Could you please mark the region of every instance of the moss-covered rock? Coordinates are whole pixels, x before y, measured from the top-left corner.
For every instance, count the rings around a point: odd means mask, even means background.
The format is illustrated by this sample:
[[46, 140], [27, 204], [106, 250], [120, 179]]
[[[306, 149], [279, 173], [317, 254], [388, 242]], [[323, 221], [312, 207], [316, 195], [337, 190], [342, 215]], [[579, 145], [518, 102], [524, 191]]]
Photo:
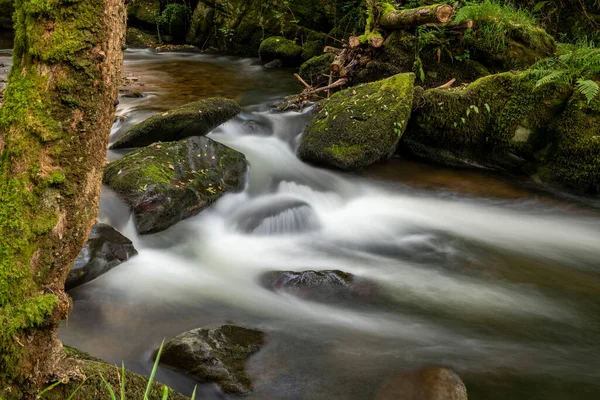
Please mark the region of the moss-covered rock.
[[299, 70], [299, 75], [308, 83], [313, 87], [319, 87], [328, 82], [331, 63], [335, 57], [333, 54], [327, 53], [320, 56], [314, 57], [302, 64]]
[[126, 43], [128, 47], [133, 48], [154, 48], [158, 45], [157, 38], [153, 35], [136, 28], [130, 27], [127, 30]]
[[65, 283], [65, 288], [69, 290], [90, 281], [94, 279], [137, 254], [137, 251], [130, 240], [110, 226], [102, 223], [98, 223], [93, 226], [85, 246], [84, 247], [73, 264]]
[[[354, 81], [360, 83], [383, 79], [402, 72], [414, 71], [417, 77], [418, 84], [426, 88], [437, 87], [455, 78], [455, 86], [472, 82], [491, 73], [484, 65], [477, 61], [469, 59], [469, 55], [464, 48], [464, 43], [454, 37], [437, 39], [433, 38], [421, 38], [404, 31], [394, 31], [386, 38], [384, 46], [374, 55], [374, 61], [370, 62], [366, 67], [358, 71]], [[443, 51], [440, 45], [440, 41], [445, 43]], [[417, 46], [421, 46], [420, 50], [416, 51]]]
[[581, 95], [576, 93], [569, 101], [563, 113], [558, 116], [556, 125], [554, 127], [555, 143], [548, 147], [547, 151], [542, 152], [541, 162], [543, 163], [540, 171], [542, 179], [560, 183], [579, 192], [596, 194], [600, 192], [600, 100], [597, 95], [589, 104]]
[[571, 92], [570, 86], [560, 85], [535, 91], [528, 74], [502, 73], [481, 78], [467, 87], [452, 89], [430, 89], [422, 92], [421, 98], [416, 99], [417, 108], [414, 113], [399, 148], [403, 154], [407, 152], [422, 158], [439, 163], [454, 166], [467, 166], [484, 165], [490, 167], [498, 167], [509, 166], [518, 160], [512, 154], [516, 154], [523, 157], [531, 157], [535, 151], [545, 146], [551, 138], [547, 135], [546, 127], [562, 109]]
[[241, 108], [235, 101], [223, 98], [210, 98], [190, 103], [151, 117], [127, 130], [111, 147], [113, 149], [130, 148], [146, 146], [158, 141], [175, 141], [186, 137], [205, 135], [218, 126], [232, 118], [241, 112]]
[[257, 352], [264, 345], [264, 333], [254, 329], [232, 325], [224, 325], [214, 328], [197, 329], [181, 334], [165, 344], [160, 361], [166, 364], [186, 372], [205, 382], [216, 382], [225, 393], [240, 394], [249, 394], [252, 389], [252, 384], [245, 372], [245, 363], [249, 356]]
[[220, 198], [226, 192], [240, 190], [243, 186], [246, 167], [244, 155], [205, 137], [192, 137], [178, 142], [158, 143], [139, 149], [106, 166], [103, 182], [122, 197], [132, 209], [136, 217], [136, 225], [139, 232], [143, 234], [159, 232], [184, 219], [197, 214]]
[[190, 28], [187, 35], [187, 42], [204, 49], [213, 48], [220, 51], [255, 57], [258, 53], [260, 43], [266, 38], [278, 35], [291, 39], [297, 39], [299, 43], [303, 43], [315, 40], [323, 40], [323, 36], [319, 32], [328, 32], [345, 13], [339, 5], [339, 0], [291, 0], [284, 2], [277, 0], [229, 0], [225, 2], [216, 2], [209, 0], [200, 0], [193, 13]]
[[269, 62], [276, 59], [281, 60], [285, 66], [297, 66], [301, 64], [303, 48], [283, 37], [279, 36], [273, 36], [275, 37], [270, 37], [261, 42], [259, 49], [259, 56], [263, 62]]
[[322, 55], [325, 44], [325, 40], [311, 40], [303, 44], [302, 49], [302, 53], [301, 55], [303, 60], [306, 61], [318, 56]]
[[298, 152], [299, 157], [308, 162], [349, 171], [360, 169], [387, 158], [392, 154], [408, 123], [413, 99], [414, 73], [397, 75], [381, 81], [360, 85], [338, 92], [324, 102], [319, 112], [306, 128]]
[[128, 14], [128, 26], [140, 28], [152, 29], [156, 29], [156, 19], [160, 14], [160, 0], [135, 0], [129, 5], [127, 10]]
[[[119, 393], [122, 379], [125, 381], [125, 395], [127, 399], [143, 399], [148, 382], [148, 378], [138, 374], [125, 370], [125, 376], [122, 376], [121, 367], [109, 364], [88, 354], [66, 346], [65, 351], [69, 357], [73, 358], [81, 363], [81, 371], [85, 377], [85, 381], [74, 379], [66, 383], [60, 383], [39, 397], [46, 400], [63, 400], [68, 398], [74, 400], [86, 400], [111, 399], [111, 394], [102, 378], [110, 385], [114, 393]], [[188, 398], [158, 382], [153, 382], [149, 395], [149, 399], [156, 400], [162, 399], [165, 388], [168, 392], [168, 400], [184, 400]], [[6, 400], [21, 399], [18, 393], [15, 397], [5, 397]]]

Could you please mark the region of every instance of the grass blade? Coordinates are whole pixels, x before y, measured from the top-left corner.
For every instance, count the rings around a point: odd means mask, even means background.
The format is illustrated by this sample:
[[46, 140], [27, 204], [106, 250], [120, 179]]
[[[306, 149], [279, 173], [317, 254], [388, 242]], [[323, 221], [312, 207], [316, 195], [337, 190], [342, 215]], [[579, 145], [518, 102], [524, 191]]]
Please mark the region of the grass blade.
[[169, 391], [167, 386], [164, 386], [162, 398], [162, 400], [167, 400], [168, 398]]
[[110, 394], [111, 398], [111, 400], [117, 400], [116, 397], [115, 393], [113, 389], [110, 384], [109, 384], [101, 373], [99, 373], [99, 374], [101, 378], [108, 390]]
[[195, 400], [197, 386], [195, 386], [191, 397], [191, 400]]
[[61, 381], [58, 381], [50, 385], [41, 391], [36, 397], [37, 398], [41, 398], [42, 395], [47, 392], [51, 390], [58, 385], [61, 384]]
[[154, 379], [158, 366], [164, 343], [164, 338], [159, 349], [157, 353], [156, 359], [149, 379], [144, 396], [144, 400], [149, 400], [149, 395]]
[[122, 362], [121, 381], [121, 400], [125, 400], [125, 371], [124, 362]]
[[86, 377], [76, 388], [69, 396], [66, 400], [71, 400], [78, 391], [84, 384], [87, 379]]

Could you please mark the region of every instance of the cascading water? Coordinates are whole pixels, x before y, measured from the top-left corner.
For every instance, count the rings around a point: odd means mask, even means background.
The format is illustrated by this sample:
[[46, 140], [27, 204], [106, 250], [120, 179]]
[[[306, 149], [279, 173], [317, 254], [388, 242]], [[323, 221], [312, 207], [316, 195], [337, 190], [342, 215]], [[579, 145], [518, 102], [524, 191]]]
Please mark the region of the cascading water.
[[[466, 380], [471, 399], [596, 398], [600, 395], [600, 312], [600, 214], [592, 208], [524, 193], [522, 200], [490, 199], [341, 174], [312, 167], [299, 161], [294, 152], [310, 113], [271, 114], [262, 107], [249, 107], [238, 117], [213, 131], [208, 137], [244, 153], [250, 164], [245, 191], [226, 195], [210, 209], [159, 234], [143, 237], [136, 235], [129, 212], [115, 195], [104, 189], [99, 217], [131, 238], [141, 254], [74, 292], [74, 312], [60, 332], [65, 342], [114, 363], [122, 362], [135, 371], [148, 372], [151, 364], [150, 355], [164, 337], [171, 337], [190, 329], [227, 321], [258, 327], [268, 333], [268, 345], [249, 361], [248, 369], [256, 384], [252, 398], [301, 399], [374, 399], [382, 380], [399, 369], [433, 365], [450, 365]], [[320, 302], [262, 287], [261, 276], [268, 271], [295, 271], [339, 269], [372, 283], [377, 294], [367, 293], [351, 301]], [[187, 62], [200, 69], [219, 62], [208, 57], [133, 53], [127, 59], [143, 68], [162, 62]], [[129, 120], [116, 122], [114, 131], [149, 114], [153, 97], [123, 100], [119, 112]], [[162, 367], [158, 378], [187, 393], [195, 381]], [[203, 385], [201, 398], [221, 398], [213, 385]], [[236, 63], [256, 78], [269, 79], [250, 64]], [[160, 92], [154, 95], [164, 104], [170, 97]]]

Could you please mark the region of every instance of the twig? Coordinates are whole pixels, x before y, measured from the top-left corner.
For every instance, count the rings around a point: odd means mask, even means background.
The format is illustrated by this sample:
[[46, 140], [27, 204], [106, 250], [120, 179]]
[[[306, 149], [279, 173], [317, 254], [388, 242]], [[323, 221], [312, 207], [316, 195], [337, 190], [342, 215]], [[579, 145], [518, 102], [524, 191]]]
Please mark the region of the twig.
[[455, 83], [456, 79], [457, 78], [454, 78], [452, 79], [446, 83], [442, 85], [435, 88], [436, 89], [445, 89], [449, 88]]
[[294, 78], [295, 76], [300, 82], [307, 88], [305, 89], [314, 90], [310, 85], [306, 83], [300, 75], [296, 73], [294, 73]]
[[319, 32], [326, 37], [331, 39], [344, 45], [345, 45], [348, 43], [344, 40], [340, 40], [325, 33], [323, 32]]

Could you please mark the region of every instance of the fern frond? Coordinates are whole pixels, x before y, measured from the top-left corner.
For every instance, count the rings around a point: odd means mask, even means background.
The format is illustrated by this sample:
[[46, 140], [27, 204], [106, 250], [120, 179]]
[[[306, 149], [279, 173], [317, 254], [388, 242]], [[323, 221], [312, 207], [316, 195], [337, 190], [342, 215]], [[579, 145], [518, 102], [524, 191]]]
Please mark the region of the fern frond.
[[589, 104], [600, 92], [600, 86], [595, 82], [591, 80], [587, 79], [579, 78], [576, 84], [576, 92], [580, 93], [580, 94], [584, 95]]
[[553, 71], [544, 76], [537, 80], [535, 87], [537, 88], [548, 84], [561, 82], [570, 83], [572, 82], [566, 71], [562, 70]]

